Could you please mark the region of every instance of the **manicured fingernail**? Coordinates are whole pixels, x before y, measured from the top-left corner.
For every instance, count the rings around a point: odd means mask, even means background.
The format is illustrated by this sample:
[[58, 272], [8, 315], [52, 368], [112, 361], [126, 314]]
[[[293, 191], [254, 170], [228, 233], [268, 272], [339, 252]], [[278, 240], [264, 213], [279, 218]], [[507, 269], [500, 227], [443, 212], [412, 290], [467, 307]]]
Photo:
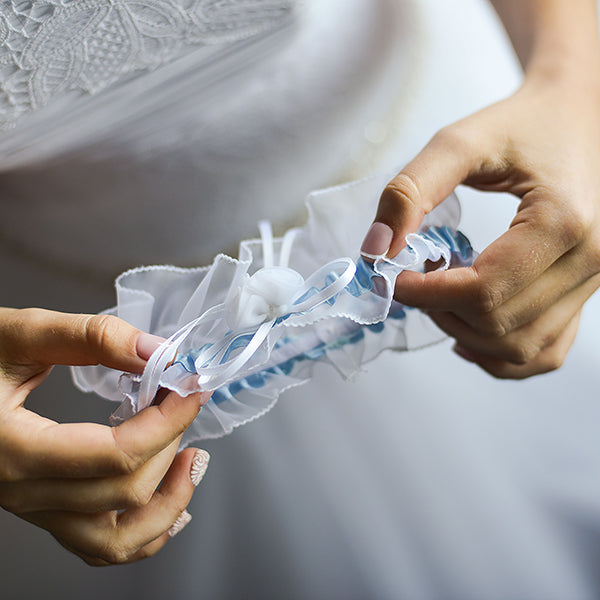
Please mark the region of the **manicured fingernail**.
[[476, 356], [472, 353], [463, 347], [456, 343], [452, 346], [452, 349], [455, 353], [462, 358], [470, 362], [476, 362]]
[[144, 360], [148, 360], [155, 350], [166, 340], [162, 337], [146, 333], [141, 333], [138, 337], [136, 343], [136, 351], [139, 357]]
[[210, 458], [209, 453], [204, 450], [201, 449], [197, 450], [193, 459], [190, 471], [190, 477], [192, 482], [194, 486], [198, 486], [205, 474], [207, 469]]
[[380, 222], [375, 222], [370, 227], [364, 239], [361, 249], [361, 253], [367, 255], [382, 256], [388, 251], [393, 237], [393, 230], [387, 225]]
[[173, 524], [168, 530], [169, 537], [173, 537], [179, 533], [192, 519], [191, 514], [185, 509], [179, 516]]

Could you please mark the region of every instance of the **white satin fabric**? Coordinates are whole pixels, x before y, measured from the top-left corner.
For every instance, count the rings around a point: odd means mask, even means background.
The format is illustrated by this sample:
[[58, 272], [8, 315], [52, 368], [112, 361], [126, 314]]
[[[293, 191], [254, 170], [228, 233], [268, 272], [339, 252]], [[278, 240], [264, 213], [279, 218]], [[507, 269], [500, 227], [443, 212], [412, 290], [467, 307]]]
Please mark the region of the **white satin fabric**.
[[[269, 217], [279, 233], [283, 227], [305, 220], [303, 202], [308, 192], [331, 183], [364, 145], [364, 128], [390, 109], [411, 65], [402, 60], [411, 42], [410, 9], [394, 0], [378, 0], [373, 6], [362, 0], [334, 0], [324, 3], [308, 2], [267, 34], [218, 47], [199, 48], [162, 67], [93, 96], [63, 97], [25, 118], [0, 141], [1, 168], [5, 169], [0, 189], [12, 208], [0, 222], [0, 234], [32, 253], [75, 270], [92, 270], [99, 276], [114, 278], [119, 272], [140, 264], [170, 263], [185, 266], [208, 264], [219, 250], [234, 253], [240, 241], [253, 236], [257, 220]], [[85, 218], [74, 219], [85, 204]], [[46, 232], [52, 232], [54, 242], [48, 246]], [[107, 243], [106, 235], [123, 243]], [[385, 94], [390, 83], [395, 94]]]
[[[341, 383], [335, 374], [319, 373], [310, 388], [292, 390], [269, 415], [223, 439], [206, 443], [213, 461], [189, 508], [195, 519], [153, 560], [119, 569], [93, 571], [62, 550], [46, 534], [2, 512], [3, 554], [0, 571], [2, 598], [84, 596], [88, 598], [300, 598], [579, 599], [598, 597], [600, 585], [596, 567], [600, 540], [600, 464], [597, 429], [600, 414], [594, 349], [598, 330], [598, 299], [588, 302], [577, 341], [565, 366], [559, 372], [524, 382], [498, 382], [451, 354], [448, 344], [403, 356], [383, 356], [355, 382]], [[496, 22], [482, 0], [420, 0], [419, 5], [389, 0], [307, 0], [295, 25], [257, 41], [265, 51], [246, 62], [234, 54], [211, 70], [210, 86], [191, 66], [172, 62], [173, 86], [151, 88], [168, 94], [167, 108], [148, 110], [155, 95], [120, 96], [119, 87], [101, 96], [94, 110], [61, 114], [60, 135], [41, 121], [4, 155], [5, 172], [0, 176], [3, 303], [96, 312], [112, 302], [108, 281], [122, 269], [143, 261], [203, 264], [251, 234], [258, 218], [268, 218], [281, 227], [300, 216], [304, 194], [372, 161], [382, 170], [399, 167], [439, 127], [509, 93], [519, 82], [515, 64]], [[480, 248], [508, 223], [513, 205], [504, 197], [466, 194], [463, 227]], [[31, 407], [68, 420], [106, 416], [110, 409], [74, 392], [57, 375], [36, 394]]]

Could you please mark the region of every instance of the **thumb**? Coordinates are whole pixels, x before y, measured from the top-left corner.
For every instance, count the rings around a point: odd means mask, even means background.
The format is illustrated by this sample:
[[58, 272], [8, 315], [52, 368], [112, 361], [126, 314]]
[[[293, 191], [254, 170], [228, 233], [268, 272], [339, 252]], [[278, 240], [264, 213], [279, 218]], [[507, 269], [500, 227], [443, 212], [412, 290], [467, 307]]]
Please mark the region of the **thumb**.
[[63, 313], [35, 308], [21, 309], [0, 308], [0, 364], [29, 367], [36, 369], [45, 368], [55, 364], [70, 365], [91, 365], [99, 363], [115, 369], [141, 373], [149, 356], [164, 339], [141, 332], [130, 324], [114, 316], [108, 315], [91, 315]]
[[361, 248], [361, 253], [368, 255], [386, 255], [390, 257], [396, 256], [406, 244], [405, 239], [406, 235], [417, 230], [426, 214], [438, 205], [461, 183], [469, 177], [470, 173], [477, 169], [479, 161], [473, 147], [460, 131], [459, 125], [455, 124], [439, 131], [416, 157], [393, 179], [388, 183], [381, 196], [375, 220], [368, 232]]

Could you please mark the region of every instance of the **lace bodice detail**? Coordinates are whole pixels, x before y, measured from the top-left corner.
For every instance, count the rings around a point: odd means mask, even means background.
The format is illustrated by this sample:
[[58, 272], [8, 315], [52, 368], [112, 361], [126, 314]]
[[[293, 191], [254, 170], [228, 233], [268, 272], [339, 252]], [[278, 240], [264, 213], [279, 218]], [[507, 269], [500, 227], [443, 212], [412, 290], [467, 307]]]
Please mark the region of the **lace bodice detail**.
[[0, 4], [0, 127], [10, 126], [21, 116], [48, 103], [52, 99], [67, 92], [77, 91], [83, 94], [95, 93], [120, 80], [155, 68], [196, 47], [236, 41], [269, 29], [286, 18], [292, 9], [293, 0], [2, 0]]

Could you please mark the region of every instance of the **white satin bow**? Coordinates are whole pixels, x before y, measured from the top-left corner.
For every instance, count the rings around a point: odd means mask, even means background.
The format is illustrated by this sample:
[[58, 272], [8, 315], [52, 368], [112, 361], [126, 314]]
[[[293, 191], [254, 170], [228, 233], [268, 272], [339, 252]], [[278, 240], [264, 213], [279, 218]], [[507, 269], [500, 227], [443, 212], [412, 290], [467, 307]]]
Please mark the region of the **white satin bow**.
[[[275, 259], [272, 230], [269, 222], [263, 221], [259, 223], [263, 254], [263, 267], [250, 276], [244, 272], [241, 281], [231, 287], [224, 302], [213, 307], [172, 334], [152, 355], [148, 361], [140, 382], [137, 411], [142, 410], [151, 404], [158, 389], [163, 371], [174, 360], [177, 350], [187, 337], [202, 324], [213, 323], [218, 319], [224, 319], [231, 331], [220, 342], [208, 345], [200, 351], [195, 361], [199, 387], [208, 391], [218, 389], [234, 376], [251, 358], [261, 346], [277, 323], [293, 314], [306, 313], [339, 294], [352, 280], [357, 269], [353, 259], [345, 257], [331, 262], [320, 268], [305, 280], [300, 273], [288, 267], [294, 239], [298, 230], [289, 230], [283, 238], [277, 265]], [[327, 276], [334, 273], [335, 277], [321, 287]]]

